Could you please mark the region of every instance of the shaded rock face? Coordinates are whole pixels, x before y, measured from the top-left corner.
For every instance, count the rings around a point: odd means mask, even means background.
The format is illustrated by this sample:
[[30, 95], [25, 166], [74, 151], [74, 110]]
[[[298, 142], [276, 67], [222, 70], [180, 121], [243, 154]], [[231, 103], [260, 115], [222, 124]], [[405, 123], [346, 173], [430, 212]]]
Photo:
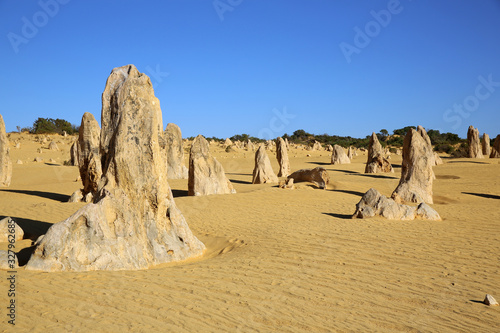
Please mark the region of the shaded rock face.
[[490, 158], [500, 158], [500, 133], [495, 139], [492, 147], [491, 148]]
[[432, 195], [433, 195], [432, 188], [434, 176], [432, 166], [435, 165], [435, 158], [432, 148], [421, 134], [414, 129], [410, 129], [405, 137], [403, 145], [403, 156], [401, 178], [399, 184], [392, 194], [392, 198], [397, 202], [424, 202], [432, 204], [433, 200]]
[[373, 132], [369, 142], [368, 155], [367, 161], [365, 169], [365, 173], [385, 173], [394, 172], [391, 164], [388, 160], [383, 157], [383, 149], [375, 133]]
[[188, 191], [188, 195], [204, 195], [217, 194], [236, 193], [232, 185], [225, 175], [223, 167], [215, 158], [211, 156], [209, 149], [209, 145], [206, 139], [199, 134], [194, 140], [191, 148], [189, 160]]
[[79, 147], [78, 140], [77, 140], [71, 145], [70, 150], [70, 164], [73, 166], [79, 166], [78, 163], [79, 163], [78, 158]]
[[338, 145], [334, 145], [332, 154], [331, 159], [331, 164], [348, 164], [351, 162], [350, 159], [342, 147]]
[[290, 165], [288, 155], [287, 146], [284, 140], [280, 137], [278, 137], [276, 141], [276, 157], [278, 161], [279, 165], [280, 169], [279, 167], [278, 177], [287, 177], [290, 173]]
[[381, 216], [388, 219], [399, 220], [412, 220], [417, 219], [436, 220], [441, 220], [439, 214], [433, 209], [425, 203], [422, 203], [416, 207], [400, 204], [396, 202], [392, 199], [380, 194], [376, 189], [372, 188], [366, 192], [356, 206], [356, 210], [352, 217], [353, 218], [367, 218], [377, 216]]
[[481, 143], [482, 145], [482, 150], [483, 156], [488, 157], [490, 156], [491, 152], [490, 142], [490, 138], [488, 134], [484, 133], [483, 136]]
[[326, 186], [330, 183], [330, 178], [327, 171], [322, 167], [317, 167], [313, 169], [303, 169], [296, 171], [289, 175], [287, 179], [287, 184], [290, 179], [293, 179], [294, 183], [303, 182], [312, 182], [317, 186], [322, 189], [326, 189]]
[[274, 183], [278, 183], [278, 178], [274, 172], [272, 168], [271, 163], [267, 154], [265, 148], [263, 144], [261, 144], [255, 154], [255, 166], [253, 172], [252, 184]]
[[468, 129], [467, 137], [468, 147], [468, 157], [471, 158], [485, 158], [483, 157], [481, 144], [479, 138], [479, 132], [477, 128], [475, 128], [471, 125]]
[[5, 124], [2, 116], [0, 114], [0, 187], [6, 187], [10, 186], [12, 175], [12, 162], [10, 156], [10, 151], [8, 138], [6, 133]]
[[94, 203], [84, 206], [65, 221], [54, 224], [37, 244], [34, 252], [26, 266], [27, 270], [69, 271], [144, 269], [157, 264], [181, 260], [203, 254], [204, 246], [191, 232], [183, 216], [176, 206], [166, 179], [166, 164], [159, 143], [162, 132], [161, 112], [158, 99], [154, 95], [152, 84], [147, 76], [138, 72], [134, 65], [114, 68], [107, 81], [103, 95], [102, 124], [100, 147], [103, 174]]
[[[428, 157], [431, 161], [431, 165], [436, 165], [435, 156], [432, 146], [431, 140], [426, 131], [422, 126], [418, 125], [417, 127], [417, 131], [425, 141], [429, 149], [427, 150], [428, 154]], [[435, 180], [435, 177], [433, 173], [433, 177]]]
[[177, 125], [172, 123], [168, 123], [164, 134], [167, 165], [167, 175], [168, 179], [188, 179], [188, 170], [183, 163], [184, 155], [184, 151], [182, 138], [182, 134], [180, 129]]
[[102, 175], [102, 171], [100, 149], [100, 135], [101, 130], [98, 123], [92, 114], [86, 111], [82, 117], [77, 147], [78, 149], [78, 164], [83, 186], [82, 193], [84, 197], [89, 193], [95, 194], [98, 190], [98, 186]]

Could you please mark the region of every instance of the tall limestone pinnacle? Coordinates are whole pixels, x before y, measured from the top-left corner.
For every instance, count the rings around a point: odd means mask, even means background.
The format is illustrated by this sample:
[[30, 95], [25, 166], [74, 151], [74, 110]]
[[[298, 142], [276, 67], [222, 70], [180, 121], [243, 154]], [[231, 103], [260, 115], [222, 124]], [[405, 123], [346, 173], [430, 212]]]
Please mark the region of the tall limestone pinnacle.
[[10, 150], [8, 138], [6, 133], [5, 124], [2, 116], [0, 114], [0, 187], [6, 187], [10, 185], [12, 176], [12, 163], [10, 157]]
[[201, 255], [206, 247], [193, 235], [180, 211], [176, 206], [166, 178], [166, 164], [161, 146], [163, 125], [159, 101], [155, 96], [149, 76], [139, 73], [133, 64], [113, 69], [108, 79], [102, 98], [100, 149], [102, 165], [102, 176], [93, 202], [83, 207], [67, 219], [52, 226], [41, 240], [37, 241], [35, 250], [26, 266], [27, 270], [66, 271], [144, 269], [157, 264], [181, 260]]

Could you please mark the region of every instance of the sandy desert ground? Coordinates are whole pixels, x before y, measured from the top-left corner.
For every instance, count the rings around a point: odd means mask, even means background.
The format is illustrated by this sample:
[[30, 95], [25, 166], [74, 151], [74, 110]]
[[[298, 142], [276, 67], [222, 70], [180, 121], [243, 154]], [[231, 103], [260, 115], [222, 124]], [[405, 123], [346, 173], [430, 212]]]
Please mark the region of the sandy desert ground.
[[[145, 332], [296, 332], [500, 332], [500, 307], [489, 307], [481, 303], [487, 292], [500, 300], [500, 159], [443, 159], [445, 164], [434, 167], [437, 178], [434, 184], [434, 206], [444, 221], [396, 221], [377, 218], [363, 220], [350, 218], [360, 197], [372, 186], [388, 196], [399, 182], [401, 156], [392, 155], [395, 174], [377, 175], [363, 174], [367, 155], [356, 156], [351, 164], [331, 166], [329, 152], [310, 152], [292, 149], [289, 153], [292, 170], [320, 165], [328, 169], [332, 184], [325, 190], [316, 189], [312, 184], [301, 183], [296, 190], [279, 189], [275, 184], [251, 185], [254, 153], [244, 151], [229, 153], [212, 146], [212, 152], [223, 165], [238, 194], [187, 197], [187, 180], [169, 181], [177, 203], [193, 231], [208, 247], [206, 256], [195, 260], [137, 271], [60, 272], [52, 273], [18, 270], [16, 278], [17, 330], [35, 332], [111, 332], [122, 331]], [[13, 174], [11, 187], [0, 189], [0, 218], [11, 215], [25, 231], [25, 239], [16, 243], [21, 263], [27, 260], [31, 243], [54, 223], [64, 220], [85, 204], [66, 202], [71, 194], [80, 187], [77, 167], [62, 165], [69, 157], [70, 137], [53, 136], [61, 151], [48, 151], [48, 143], [41, 144], [33, 141], [34, 136], [11, 134]], [[1, 318], [0, 331], [6, 332], [12, 329], [7, 323], [7, 271], [1, 271], [0, 298]], [[273, 153], [268, 152], [276, 173], [278, 166]], [[21, 150], [13, 147], [14, 140], [21, 140]], [[45, 160], [41, 163], [32, 162], [37, 155]], [[0, 249], [5, 250], [8, 244], [0, 242]]]

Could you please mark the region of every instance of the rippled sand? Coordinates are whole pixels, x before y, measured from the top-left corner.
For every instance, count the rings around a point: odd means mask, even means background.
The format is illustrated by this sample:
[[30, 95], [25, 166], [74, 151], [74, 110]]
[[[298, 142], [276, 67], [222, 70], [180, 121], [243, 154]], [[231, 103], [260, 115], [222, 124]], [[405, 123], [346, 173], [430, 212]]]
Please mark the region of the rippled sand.
[[[332, 166], [328, 152], [309, 152], [292, 149], [289, 154], [292, 170], [320, 165], [328, 169], [332, 182], [327, 190], [320, 190], [309, 184], [300, 183], [297, 190], [282, 190], [273, 185], [252, 185], [253, 152], [224, 153], [223, 149], [212, 147], [238, 194], [187, 198], [187, 180], [170, 180], [176, 201], [193, 231], [209, 248], [204, 258], [174, 265], [166, 265], [138, 271], [67, 273], [48, 273], [17, 270], [17, 306], [16, 329], [35, 332], [86, 331], [238, 332], [349, 331], [375, 332], [492, 332], [500, 329], [500, 307], [489, 307], [480, 303], [487, 292], [500, 299], [500, 160], [443, 159], [445, 164], [434, 168], [437, 178], [434, 184], [434, 207], [445, 220], [439, 222], [425, 221], [393, 221], [380, 218], [362, 220], [350, 218], [362, 194], [372, 187], [389, 196], [399, 181], [401, 157], [392, 155], [395, 174], [367, 175], [363, 174], [366, 155], [356, 156], [351, 164]], [[84, 204], [66, 203], [71, 193], [80, 187], [77, 168], [61, 165], [69, 156], [69, 144], [72, 138], [54, 137], [62, 151], [37, 154], [36, 148], [49, 146], [33, 142], [33, 137], [24, 135], [21, 149], [10, 149], [14, 168], [12, 186], [0, 189], [0, 217], [13, 216], [33, 241], [51, 225], [68, 217]], [[7, 331], [7, 285], [0, 285], [0, 331]], [[54, 159], [56, 163], [32, 163], [34, 156]], [[32, 240], [26, 239], [16, 244], [18, 250], [29, 247]], [[273, 153], [268, 152], [275, 171], [279, 168]], [[26, 261], [29, 249], [20, 252], [20, 261]], [[8, 272], [0, 271], [0, 276], [4, 282]], [[6, 243], [0, 243], [0, 249], [6, 249]], [[15, 164], [20, 158], [25, 164]], [[11, 135], [11, 142], [19, 136]]]

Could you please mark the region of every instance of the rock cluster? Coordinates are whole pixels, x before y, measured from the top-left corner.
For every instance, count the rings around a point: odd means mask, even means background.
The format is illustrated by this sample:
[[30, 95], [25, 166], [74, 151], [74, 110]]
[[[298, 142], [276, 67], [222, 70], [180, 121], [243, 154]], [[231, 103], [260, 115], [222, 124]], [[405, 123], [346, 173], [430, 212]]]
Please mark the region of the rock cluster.
[[421, 203], [416, 207], [397, 203], [396, 201], [381, 194], [376, 189], [372, 188], [366, 192], [356, 206], [356, 210], [352, 218], [367, 218], [377, 216], [381, 216], [388, 219], [403, 220], [423, 219], [430, 220], [441, 220], [439, 214], [433, 209], [425, 203]]
[[107, 81], [102, 98], [102, 127], [100, 139], [100, 149], [102, 165], [102, 176], [94, 203], [87, 204], [66, 220], [52, 225], [43, 238], [37, 242], [35, 250], [26, 266], [26, 270], [64, 271], [115, 270], [144, 269], [157, 264], [186, 259], [203, 253], [204, 245], [193, 235], [180, 211], [176, 206], [166, 179], [166, 164], [159, 143], [162, 133], [162, 117], [159, 102], [155, 96], [150, 78], [140, 72], [132, 65], [114, 68]]
[[188, 179], [188, 170], [183, 163], [184, 157], [184, 151], [182, 138], [182, 134], [180, 128], [176, 124], [172, 123], [168, 123], [166, 129], [164, 133], [167, 167], [167, 175], [168, 179]]
[[350, 159], [341, 146], [335, 144], [333, 147], [333, 150], [331, 158], [331, 164], [347, 164], [351, 162]]
[[391, 163], [387, 159], [383, 157], [383, 150], [381, 145], [375, 133], [373, 132], [369, 142], [368, 155], [367, 161], [365, 169], [365, 173], [385, 173], [394, 172]]
[[215, 158], [211, 156], [208, 142], [202, 135], [198, 135], [194, 140], [192, 144], [189, 159], [188, 186], [188, 195], [193, 196], [216, 194], [236, 193], [231, 183], [225, 175], [223, 167]]
[[10, 158], [10, 154], [9, 141], [6, 133], [5, 124], [2, 116], [0, 114], [0, 187], [6, 187], [10, 186], [12, 175], [12, 162]]
[[479, 138], [479, 132], [477, 128], [475, 128], [471, 125], [468, 129], [467, 136], [468, 149], [468, 153], [467, 157], [472, 158], [485, 158], [483, 157], [481, 144]]
[[261, 144], [255, 154], [255, 166], [253, 171], [252, 184], [274, 183], [278, 183], [278, 178], [274, 172], [272, 168], [271, 163], [267, 154], [265, 148], [263, 144]]
[[284, 140], [280, 137], [278, 137], [276, 141], [276, 157], [278, 161], [279, 165], [279, 171], [277, 176], [280, 177], [287, 177], [290, 173], [290, 165], [288, 155], [287, 145]]

